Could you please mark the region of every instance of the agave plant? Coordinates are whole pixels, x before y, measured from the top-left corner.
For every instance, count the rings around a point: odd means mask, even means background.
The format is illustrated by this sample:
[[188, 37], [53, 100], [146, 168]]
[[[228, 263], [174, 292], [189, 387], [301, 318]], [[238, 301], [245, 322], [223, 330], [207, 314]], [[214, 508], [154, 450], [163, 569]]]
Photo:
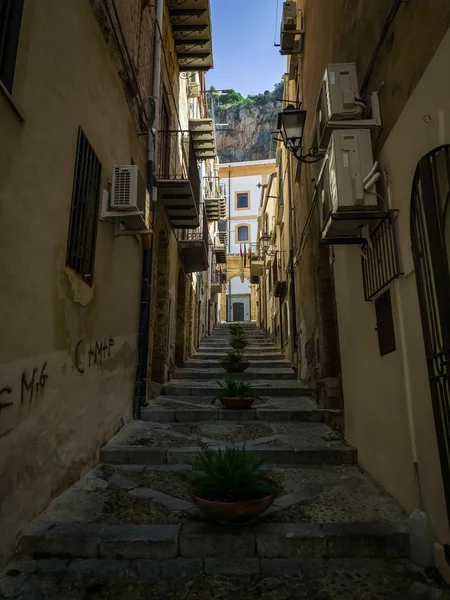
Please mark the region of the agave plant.
[[241, 351], [237, 350], [229, 350], [225, 357], [220, 360], [220, 364], [224, 366], [225, 365], [235, 364], [243, 362], [243, 354]]
[[199, 452], [197, 456], [191, 463], [194, 471], [180, 475], [183, 480], [187, 483], [192, 493], [205, 499], [227, 502], [240, 502], [278, 494], [279, 490], [266, 479], [266, 474], [260, 469], [264, 461], [245, 448], [231, 448], [214, 450], [205, 445]]
[[228, 397], [233, 398], [246, 398], [253, 397], [253, 393], [251, 389], [251, 385], [242, 381], [236, 380], [230, 377], [226, 377], [223, 381], [218, 381], [220, 388], [219, 392], [217, 394], [218, 398]]

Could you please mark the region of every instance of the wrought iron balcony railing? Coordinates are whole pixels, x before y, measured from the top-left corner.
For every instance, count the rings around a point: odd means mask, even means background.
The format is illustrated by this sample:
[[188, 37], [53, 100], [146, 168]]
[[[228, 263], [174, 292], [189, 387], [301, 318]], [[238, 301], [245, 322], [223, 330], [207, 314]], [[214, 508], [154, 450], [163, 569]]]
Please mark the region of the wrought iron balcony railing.
[[176, 130], [163, 130], [158, 133], [159, 139], [158, 138], [159, 158], [156, 173], [158, 181], [189, 181], [192, 188], [193, 196], [198, 206], [200, 199], [200, 177], [192, 137], [190, 131]]

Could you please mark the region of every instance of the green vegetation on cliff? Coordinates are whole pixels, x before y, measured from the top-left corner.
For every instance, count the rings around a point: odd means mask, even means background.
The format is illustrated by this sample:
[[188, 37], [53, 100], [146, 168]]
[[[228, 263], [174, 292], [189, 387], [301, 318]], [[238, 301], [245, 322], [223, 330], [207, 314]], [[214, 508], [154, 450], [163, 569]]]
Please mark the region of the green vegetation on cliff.
[[284, 89], [284, 81], [282, 80], [281, 82], [277, 83], [272, 91], [267, 90], [262, 93], [254, 95], [249, 95], [246, 97], [232, 89], [219, 92], [212, 85], [209, 90], [214, 99], [214, 107], [217, 109], [225, 109], [233, 107], [241, 107], [262, 106], [270, 102], [273, 102], [282, 98]]

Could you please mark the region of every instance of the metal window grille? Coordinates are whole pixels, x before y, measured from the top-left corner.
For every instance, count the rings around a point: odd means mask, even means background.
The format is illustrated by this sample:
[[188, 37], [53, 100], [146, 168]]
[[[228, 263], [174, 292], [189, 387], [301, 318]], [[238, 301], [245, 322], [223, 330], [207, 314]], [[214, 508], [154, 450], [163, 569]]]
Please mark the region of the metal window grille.
[[397, 277], [402, 274], [400, 267], [396, 233], [396, 220], [398, 211], [391, 210], [386, 215], [371, 233], [370, 242], [365, 249], [362, 259], [362, 268], [365, 300], [368, 301], [372, 299], [384, 288]]
[[389, 289], [375, 300], [376, 322], [376, 330], [378, 335], [379, 349], [380, 355], [385, 355], [396, 350], [396, 346], [394, 325], [390, 292]]
[[0, 80], [10, 93], [12, 90], [13, 82], [19, 39], [24, 0], [0, 0]]
[[92, 286], [98, 216], [100, 188], [101, 182], [101, 164], [83, 131], [80, 127], [78, 136], [70, 221], [66, 261], [66, 265], [80, 275], [88, 284]]

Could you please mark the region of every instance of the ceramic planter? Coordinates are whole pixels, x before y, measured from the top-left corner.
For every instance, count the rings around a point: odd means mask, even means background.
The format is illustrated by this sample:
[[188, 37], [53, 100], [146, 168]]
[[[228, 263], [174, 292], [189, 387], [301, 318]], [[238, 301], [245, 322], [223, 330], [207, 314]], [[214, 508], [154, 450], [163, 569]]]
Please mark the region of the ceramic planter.
[[[276, 498], [276, 494], [257, 499], [240, 502], [229, 502], [213, 501], [204, 499], [191, 492], [191, 497], [197, 506], [207, 518], [220, 523], [245, 522], [252, 520], [270, 507]], [[267, 478], [266, 482], [276, 487], [275, 483]]]
[[231, 363], [222, 365], [222, 367], [230, 373], [241, 373], [245, 371], [250, 365], [250, 362], [237, 362], [235, 363]]
[[256, 399], [255, 397], [220, 397], [220, 401], [226, 408], [235, 409], [245, 409], [250, 407]]

